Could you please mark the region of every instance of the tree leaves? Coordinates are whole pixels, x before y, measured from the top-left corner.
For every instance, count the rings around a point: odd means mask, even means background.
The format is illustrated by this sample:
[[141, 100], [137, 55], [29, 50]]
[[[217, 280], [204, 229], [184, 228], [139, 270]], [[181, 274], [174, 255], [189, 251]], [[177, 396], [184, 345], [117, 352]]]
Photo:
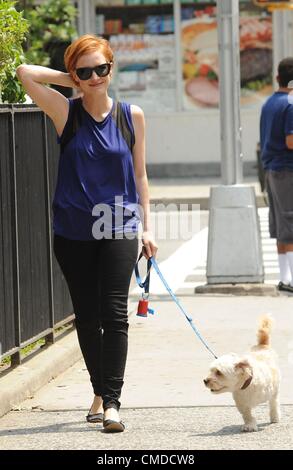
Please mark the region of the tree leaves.
[[[17, 91], [17, 86], [12, 82], [15, 75], [14, 71], [24, 57], [22, 46], [28, 31], [28, 23], [26, 19], [24, 19], [22, 12], [18, 12], [15, 8], [15, 1], [7, 0], [0, 0], [0, 102], [4, 99], [3, 94], [7, 86], [15, 87]], [[16, 92], [17, 97], [20, 92]], [[25, 94], [20, 93], [20, 97]]]

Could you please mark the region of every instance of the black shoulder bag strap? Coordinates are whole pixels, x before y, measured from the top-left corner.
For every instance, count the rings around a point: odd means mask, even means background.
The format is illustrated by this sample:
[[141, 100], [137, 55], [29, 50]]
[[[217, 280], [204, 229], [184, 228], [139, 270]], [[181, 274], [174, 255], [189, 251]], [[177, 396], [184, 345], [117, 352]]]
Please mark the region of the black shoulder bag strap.
[[112, 116], [117, 126], [120, 130], [122, 135], [126, 142], [132, 154], [134, 143], [134, 136], [132, 131], [129, 126], [124, 112], [123, 109], [122, 103], [118, 102], [115, 102], [113, 107]]

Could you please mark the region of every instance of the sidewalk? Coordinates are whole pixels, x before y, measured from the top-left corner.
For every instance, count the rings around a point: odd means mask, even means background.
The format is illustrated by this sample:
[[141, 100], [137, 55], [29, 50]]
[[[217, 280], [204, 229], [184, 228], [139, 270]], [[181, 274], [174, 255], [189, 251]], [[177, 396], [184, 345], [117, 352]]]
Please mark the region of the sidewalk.
[[[29, 361], [0, 379], [0, 415], [11, 406], [15, 409], [0, 419], [0, 449], [143, 449], [147, 450], [166, 449], [293, 449], [293, 374], [292, 298], [286, 296], [278, 297], [244, 297], [213, 295], [189, 295], [182, 297], [182, 303], [211, 347], [218, 356], [232, 351], [241, 354], [254, 345], [258, 319], [264, 313], [272, 313], [275, 319], [273, 345], [279, 356], [282, 376], [281, 399], [283, 417], [279, 424], [269, 425], [267, 405], [258, 407], [255, 413], [261, 428], [259, 433], [241, 433], [242, 420], [229, 394], [214, 396], [204, 387], [203, 380], [213, 359], [197, 338], [177, 306], [165, 295], [152, 298], [151, 307], [155, 309], [155, 315], [144, 319], [136, 317], [135, 312], [137, 301], [131, 297], [130, 311], [129, 352], [122, 401], [121, 417], [127, 426], [124, 434], [112, 435], [103, 434], [101, 427], [87, 424], [84, 418], [90, 405], [92, 393], [84, 363], [81, 358], [75, 332], [70, 333]], [[203, 180], [193, 179], [187, 182], [170, 180], [150, 181], [152, 200], [174, 200], [174, 194], [179, 201], [208, 200], [210, 184], [220, 184], [219, 180], [203, 184]]]
[[[292, 332], [289, 327], [292, 323], [292, 300], [288, 297], [273, 298], [265, 297], [205, 297], [195, 296], [185, 298], [181, 301], [192, 316], [201, 333], [218, 355], [232, 351], [241, 354], [254, 344], [258, 317], [265, 312], [272, 312], [276, 323], [273, 339], [273, 344], [279, 356], [282, 375], [281, 401], [283, 418], [279, 424], [268, 425], [268, 406], [259, 406], [255, 412], [260, 425], [260, 433], [241, 433], [242, 421], [229, 394], [214, 396], [204, 387], [202, 380], [206, 376], [212, 357], [200, 343], [187, 322], [174, 303], [166, 299], [151, 302], [157, 314], [146, 319], [140, 319], [133, 313], [130, 317], [130, 332], [129, 353], [122, 400], [121, 418], [126, 422], [126, 430], [121, 436], [103, 434], [101, 427], [86, 424], [84, 417], [88, 410], [92, 395], [86, 370], [82, 360], [51, 381], [38, 392], [0, 420], [0, 449], [9, 449], [172, 449], [293, 449], [293, 422], [292, 369], [293, 353]], [[43, 368], [43, 354], [49, 354], [56, 359], [56, 348], [61, 349], [58, 343], [39, 356], [39, 370]], [[75, 331], [62, 341], [78, 350]], [[29, 365], [18, 368], [29, 375]], [[62, 363], [62, 354], [58, 359]]]

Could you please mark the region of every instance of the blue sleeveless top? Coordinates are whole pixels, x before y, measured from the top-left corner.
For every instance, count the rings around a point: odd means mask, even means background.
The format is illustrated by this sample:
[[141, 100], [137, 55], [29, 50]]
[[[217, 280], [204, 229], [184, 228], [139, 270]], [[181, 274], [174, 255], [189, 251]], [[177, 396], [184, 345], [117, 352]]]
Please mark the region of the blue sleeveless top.
[[[140, 222], [140, 216], [138, 206], [138, 196], [136, 188], [132, 153], [119, 127], [113, 113], [117, 104], [113, 101], [112, 110], [103, 121], [98, 122], [85, 110], [79, 98], [80, 122], [75, 135], [63, 146], [66, 133], [72, 124], [73, 108], [78, 104], [76, 99], [69, 99], [69, 112], [67, 121], [61, 136], [57, 139], [61, 147], [57, 182], [53, 204], [53, 229], [55, 234], [74, 240], [92, 240], [106, 237], [111, 238], [117, 234], [121, 234], [129, 232], [136, 233]], [[134, 130], [131, 115], [130, 104], [120, 103], [120, 108], [134, 144]]]

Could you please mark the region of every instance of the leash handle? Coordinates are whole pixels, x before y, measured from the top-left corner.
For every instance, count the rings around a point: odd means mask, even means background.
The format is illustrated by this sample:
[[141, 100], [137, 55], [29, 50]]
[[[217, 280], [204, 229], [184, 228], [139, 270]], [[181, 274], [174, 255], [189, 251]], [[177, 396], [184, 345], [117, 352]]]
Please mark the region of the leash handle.
[[148, 313], [153, 314], [154, 314], [154, 310], [149, 308], [148, 303], [150, 283], [150, 273], [152, 266], [151, 260], [149, 258], [147, 261], [147, 273], [144, 281], [142, 281], [139, 271], [138, 266], [139, 262], [143, 256], [143, 253], [141, 252], [135, 266], [135, 273], [137, 282], [139, 286], [143, 289], [142, 297], [143, 298], [139, 300], [137, 312], [137, 316], [145, 317], [146, 318]]
[[143, 253], [141, 252], [135, 266], [135, 273], [137, 282], [139, 286], [140, 287], [144, 289], [143, 298], [148, 298], [150, 285], [150, 273], [152, 266], [151, 258], [150, 257], [147, 261], [147, 271], [146, 276], [144, 281], [142, 281], [139, 271], [138, 266], [139, 262], [143, 256]]

